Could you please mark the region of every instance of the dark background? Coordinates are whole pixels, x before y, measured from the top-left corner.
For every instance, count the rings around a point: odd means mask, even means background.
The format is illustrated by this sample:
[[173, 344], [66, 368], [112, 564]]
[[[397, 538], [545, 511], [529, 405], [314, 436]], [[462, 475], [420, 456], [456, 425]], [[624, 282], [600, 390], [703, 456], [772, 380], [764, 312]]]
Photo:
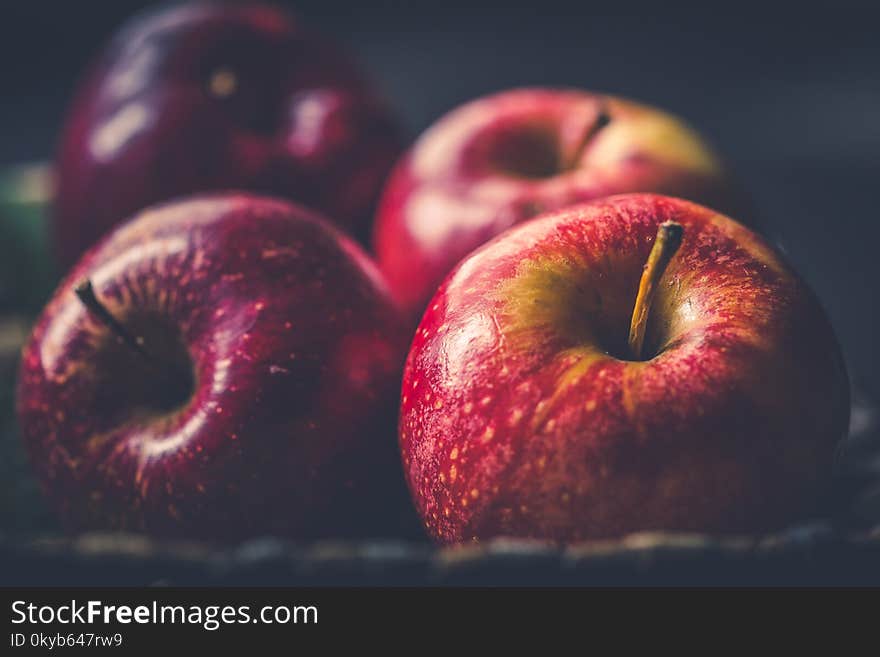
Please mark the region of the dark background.
[[[868, 3], [801, 4], [707, 3], [697, 7], [658, 3], [583, 2], [563, 3], [546, 0], [531, 6], [480, 1], [351, 3], [303, 0], [292, 4], [303, 18], [344, 44], [388, 94], [413, 137], [444, 112], [476, 95], [517, 85], [571, 85], [629, 96], [670, 110], [685, 117], [719, 147], [754, 198], [765, 228], [818, 292], [840, 335], [855, 379], [877, 397], [880, 390], [876, 274], [880, 156], [880, 42], [877, 16]], [[66, 2], [2, 0], [0, 14], [0, 165], [49, 157], [54, 147], [63, 113], [78, 74], [121, 21], [150, 3], [129, 0]]]

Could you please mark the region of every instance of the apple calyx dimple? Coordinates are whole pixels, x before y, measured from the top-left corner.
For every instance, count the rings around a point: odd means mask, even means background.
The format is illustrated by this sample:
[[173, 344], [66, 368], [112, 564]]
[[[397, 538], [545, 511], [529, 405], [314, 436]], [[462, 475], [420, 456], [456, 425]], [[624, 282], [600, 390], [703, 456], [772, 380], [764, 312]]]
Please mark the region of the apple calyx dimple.
[[642, 353], [649, 313], [659, 282], [669, 263], [681, 244], [683, 236], [683, 228], [681, 224], [671, 221], [665, 221], [658, 228], [656, 239], [644, 267], [640, 281], [631, 321], [628, 343], [631, 357], [635, 360], [642, 360]]
[[235, 72], [228, 68], [224, 67], [220, 67], [215, 70], [209, 78], [208, 87], [209, 92], [214, 96], [218, 98], [225, 98], [232, 95], [238, 87], [238, 78]]
[[156, 380], [161, 409], [173, 410], [191, 396], [194, 385], [191, 369], [178, 366], [175, 362], [160, 358], [157, 354], [152, 353], [144, 347], [144, 339], [131, 333], [122, 322], [117, 319], [98, 298], [91, 281], [87, 278], [79, 282], [74, 288], [74, 293], [87, 310], [113, 333], [117, 339], [139, 357], [150, 377]]

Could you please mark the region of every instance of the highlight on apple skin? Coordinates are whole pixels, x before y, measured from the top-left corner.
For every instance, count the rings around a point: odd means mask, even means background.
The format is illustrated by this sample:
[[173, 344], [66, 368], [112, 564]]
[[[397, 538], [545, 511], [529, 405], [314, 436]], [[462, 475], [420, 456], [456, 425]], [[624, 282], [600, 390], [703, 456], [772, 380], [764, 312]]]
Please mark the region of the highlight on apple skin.
[[54, 208], [54, 239], [59, 258], [66, 267], [116, 223], [151, 204], [198, 192], [241, 189], [281, 196], [316, 209], [361, 238], [367, 235], [378, 192], [402, 146], [396, 121], [350, 60], [327, 41], [278, 8], [252, 3], [187, 2], [137, 17], [123, 27], [89, 70], [77, 90], [65, 124], [56, 162], [57, 192]]
[[394, 434], [400, 375], [408, 338], [378, 268], [353, 241], [310, 212], [284, 201], [230, 193], [180, 201], [144, 211], [109, 235], [80, 260], [44, 310], [22, 355], [17, 407], [25, 447], [46, 494], [68, 530], [113, 529], [205, 539], [234, 539], [271, 534], [296, 537], [389, 535], [401, 528], [394, 525], [410, 512]]
[[374, 246], [380, 266], [388, 278], [393, 292], [416, 322], [442, 279], [465, 255], [499, 233], [542, 212], [619, 193], [653, 192], [688, 198], [745, 220], [751, 209], [710, 148], [682, 121], [660, 110], [615, 97], [570, 89], [524, 88], [489, 95], [456, 108], [429, 128], [396, 166], [382, 194], [374, 232]]
[[[836, 337], [812, 293], [771, 246], [744, 226], [699, 204], [656, 195], [635, 194], [618, 196], [552, 212], [505, 233], [464, 259], [436, 292], [415, 335], [405, 368], [398, 437], [410, 490], [428, 533], [441, 544], [508, 536], [566, 541], [611, 538], [642, 530], [676, 530], [728, 534], [772, 531], [819, 513], [829, 484], [835, 447], [849, 425], [848, 383]], [[640, 279], [660, 224], [680, 224], [682, 241], [657, 283], [644, 335], [644, 350], [638, 360], [628, 352], [627, 336]]]

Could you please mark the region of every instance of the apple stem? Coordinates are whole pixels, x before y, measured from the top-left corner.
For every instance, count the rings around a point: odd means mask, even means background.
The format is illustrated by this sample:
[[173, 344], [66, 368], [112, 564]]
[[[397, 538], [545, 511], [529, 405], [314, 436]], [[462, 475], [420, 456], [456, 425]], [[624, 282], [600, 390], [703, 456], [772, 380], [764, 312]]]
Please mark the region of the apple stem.
[[576, 167], [584, 151], [591, 140], [603, 129], [610, 124], [612, 119], [605, 106], [603, 104], [599, 109], [595, 120], [579, 142], [576, 148], [571, 151], [571, 155], [568, 162], [565, 163], [563, 170], [568, 170]]
[[120, 340], [124, 344], [140, 356], [153, 375], [157, 376], [168, 389], [174, 391], [183, 386], [190, 377], [178, 368], [157, 358], [143, 347], [143, 339], [135, 336], [117, 319], [97, 297], [90, 279], [83, 279], [74, 288], [74, 292], [89, 312], [110, 329]]
[[644, 341], [649, 313], [660, 280], [670, 261], [680, 246], [683, 235], [683, 226], [676, 222], [668, 221], [661, 224], [658, 228], [656, 239], [643, 269], [631, 320], [628, 344], [631, 357], [637, 360], [641, 360]]
[[142, 346], [142, 340], [134, 336], [113, 316], [102, 302], [97, 297], [90, 279], [84, 279], [75, 286], [74, 291], [76, 295], [86, 308], [97, 318], [115, 333], [121, 341], [144, 358], [152, 362], [153, 358]]

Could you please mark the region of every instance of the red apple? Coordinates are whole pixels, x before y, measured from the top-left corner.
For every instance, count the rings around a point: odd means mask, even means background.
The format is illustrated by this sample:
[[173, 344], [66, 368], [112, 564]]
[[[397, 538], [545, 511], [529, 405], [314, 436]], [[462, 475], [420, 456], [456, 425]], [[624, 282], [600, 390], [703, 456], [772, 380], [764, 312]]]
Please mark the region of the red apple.
[[[637, 194], [619, 196], [550, 213], [506, 233], [463, 260], [437, 291], [415, 336], [405, 369], [398, 436], [410, 489], [429, 534], [443, 544], [505, 535], [566, 541], [615, 537], [639, 530], [676, 530], [724, 533], [765, 532], [804, 518], [820, 509], [829, 479], [835, 447], [849, 423], [848, 384], [836, 338], [814, 296], [774, 249], [749, 229], [703, 206], [663, 196]], [[661, 223], [676, 221], [684, 230], [681, 245], [662, 272], [652, 245]], [[633, 314], [645, 345], [634, 354], [627, 336]]]
[[121, 30], [88, 73], [77, 91], [63, 134], [57, 162], [58, 186], [54, 217], [55, 242], [62, 261], [67, 266], [117, 222], [152, 203], [183, 194], [213, 190], [245, 189], [283, 196], [318, 209], [354, 233], [365, 234], [377, 193], [399, 150], [398, 130], [390, 114], [346, 57], [281, 10], [257, 4], [223, 4], [199, 2], [180, 5], [137, 18]]
[[496, 94], [470, 102], [446, 115], [425, 133], [395, 169], [381, 198], [374, 238], [377, 257], [394, 293], [416, 319], [446, 274], [470, 251], [513, 225], [548, 210], [623, 192], [656, 192], [689, 198], [739, 217], [743, 202], [714, 154], [691, 129], [677, 119], [658, 110], [621, 99], [575, 90], [521, 89]]
[[141, 531], [157, 535], [233, 538], [269, 533], [302, 536], [381, 533], [398, 509], [408, 505], [394, 438], [394, 413], [406, 339], [398, 313], [375, 266], [357, 246], [322, 220], [289, 203], [240, 194], [231, 194], [181, 201], [145, 211], [100, 242], [79, 261], [44, 310], [22, 355], [17, 412], [29, 457], [52, 503], [70, 529], [108, 528]]

